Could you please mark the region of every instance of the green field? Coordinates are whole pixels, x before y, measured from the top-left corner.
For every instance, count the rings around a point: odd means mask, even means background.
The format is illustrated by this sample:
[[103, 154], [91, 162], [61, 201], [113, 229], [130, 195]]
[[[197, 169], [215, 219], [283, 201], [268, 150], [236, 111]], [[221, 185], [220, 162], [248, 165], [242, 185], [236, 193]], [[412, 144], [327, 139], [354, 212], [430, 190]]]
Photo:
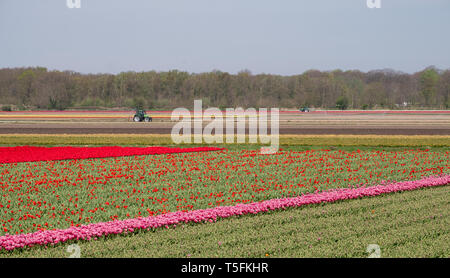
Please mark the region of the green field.
[[[280, 135], [280, 146], [316, 146], [333, 147], [357, 146], [362, 147], [366, 146], [373, 147], [419, 147], [423, 148], [436, 147], [450, 147], [450, 136], [442, 135], [349, 135]], [[0, 134], [0, 145], [10, 146], [19, 145], [46, 145], [50, 146], [57, 145], [131, 145], [141, 146], [162, 145], [173, 145], [170, 135], [164, 134], [81, 134], [77, 135], [71, 134], [63, 134], [59, 135], [49, 134]], [[241, 144], [224, 144], [223, 147], [228, 147]], [[247, 136], [246, 142], [249, 141]]]

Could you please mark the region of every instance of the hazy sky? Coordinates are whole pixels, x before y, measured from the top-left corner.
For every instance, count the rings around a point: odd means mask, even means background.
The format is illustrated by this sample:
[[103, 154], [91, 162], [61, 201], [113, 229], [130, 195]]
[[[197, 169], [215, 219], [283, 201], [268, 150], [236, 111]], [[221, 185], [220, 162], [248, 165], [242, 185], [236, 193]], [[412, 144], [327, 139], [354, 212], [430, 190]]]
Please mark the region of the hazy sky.
[[444, 69], [450, 68], [450, 0], [381, 0], [381, 9], [369, 9], [364, 0], [81, 0], [81, 9], [68, 9], [65, 0], [0, 0], [0, 68], [11, 67], [44, 66], [50, 69], [71, 70], [86, 73], [117, 73], [123, 71], [163, 71], [175, 69], [198, 73], [215, 69], [232, 73], [248, 68], [253, 73], [269, 73], [286, 75], [299, 74], [309, 69], [330, 70], [339, 68], [344, 70], [357, 69], [364, 71], [387, 68], [413, 73], [431, 65]]

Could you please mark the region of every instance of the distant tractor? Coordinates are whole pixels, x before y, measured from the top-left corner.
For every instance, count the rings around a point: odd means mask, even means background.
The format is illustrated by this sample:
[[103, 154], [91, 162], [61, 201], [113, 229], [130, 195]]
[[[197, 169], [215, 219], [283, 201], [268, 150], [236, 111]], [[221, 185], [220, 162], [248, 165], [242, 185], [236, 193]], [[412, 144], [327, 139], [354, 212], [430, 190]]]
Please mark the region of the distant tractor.
[[136, 122], [152, 122], [152, 117], [148, 116], [144, 110], [140, 109], [136, 109], [136, 112], [133, 118], [133, 121]]
[[302, 112], [310, 112], [310, 109], [308, 107], [304, 107], [299, 110]]

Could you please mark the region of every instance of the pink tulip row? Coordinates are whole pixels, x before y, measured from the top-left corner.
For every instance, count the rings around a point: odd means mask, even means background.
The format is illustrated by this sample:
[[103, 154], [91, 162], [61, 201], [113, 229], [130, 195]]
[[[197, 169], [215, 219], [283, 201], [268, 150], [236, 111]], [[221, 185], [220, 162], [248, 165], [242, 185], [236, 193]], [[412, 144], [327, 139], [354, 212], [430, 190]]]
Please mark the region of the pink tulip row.
[[41, 231], [27, 234], [7, 235], [0, 237], [0, 249], [11, 250], [28, 246], [55, 244], [71, 240], [89, 240], [111, 234], [118, 234], [130, 232], [140, 229], [148, 229], [162, 227], [168, 227], [182, 223], [193, 222], [213, 222], [220, 218], [225, 218], [238, 215], [254, 214], [271, 210], [281, 209], [325, 202], [331, 202], [348, 199], [354, 199], [367, 196], [376, 196], [382, 194], [394, 192], [412, 190], [426, 187], [441, 186], [450, 184], [450, 174], [438, 177], [426, 177], [422, 179], [414, 181], [406, 181], [368, 187], [338, 189], [288, 198], [275, 199], [247, 204], [240, 204], [233, 206], [225, 206], [187, 212], [178, 211], [156, 216], [99, 223], [65, 229]]

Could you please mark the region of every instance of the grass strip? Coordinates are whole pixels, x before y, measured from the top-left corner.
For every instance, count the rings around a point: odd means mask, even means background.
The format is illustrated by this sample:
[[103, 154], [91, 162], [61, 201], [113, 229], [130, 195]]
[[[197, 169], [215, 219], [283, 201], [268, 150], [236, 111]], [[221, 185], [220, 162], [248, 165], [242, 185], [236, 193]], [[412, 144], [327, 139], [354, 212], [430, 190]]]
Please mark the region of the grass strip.
[[[280, 136], [280, 145], [285, 146], [370, 146], [395, 147], [450, 147], [450, 136], [444, 135], [288, 135], [284, 134]], [[0, 145], [147, 145], [174, 145], [171, 136], [167, 134], [67, 134], [2, 134], [0, 137]], [[226, 145], [236, 145], [235, 144], [223, 144]], [[250, 142], [247, 137], [246, 142]], [[257, 142], [256, 145], [261, 145]]]

